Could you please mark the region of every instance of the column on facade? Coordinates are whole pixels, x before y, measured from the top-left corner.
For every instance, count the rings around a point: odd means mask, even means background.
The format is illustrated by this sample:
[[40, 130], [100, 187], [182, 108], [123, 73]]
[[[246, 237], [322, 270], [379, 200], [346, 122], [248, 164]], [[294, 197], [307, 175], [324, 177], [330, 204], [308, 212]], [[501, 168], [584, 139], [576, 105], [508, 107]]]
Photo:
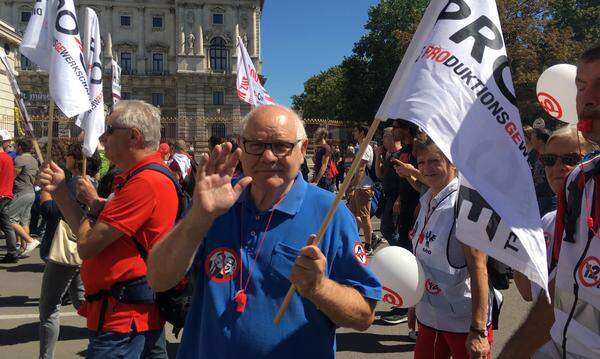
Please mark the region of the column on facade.
[[185, 22], [184, 15], [185, 17], [184, 10], [181, 6], [177, 8], [177, 12], [176, 31], [178, 35], [177, 37], [178, 39], [178, 49], [177, 51], [179, 55], [184, 55], [185, 53], [185, 33], [184, 24]]
[[196, 28], [195, 29], [195, 36], [196, 40], [194, 46], [195, 46], [194, 50], [194, 54], [198, 56], [204, 56], [203, 41], [203, 32], [202, 23], [203, 25], [202, 16], [202, 8], [198, 7], [195, 12], [195, 20], [194, 24]]
[[260, 22], [261, 10], [257, 8], [253, 11], [252, 20], [253, 18], [252, 31], [253, 36], [252, 40], [253, 48], [252, 52], [254, 57], [258, 57], [259, 61], [261, 61], [260, 44], [260, 40], [261, 24]]
[[147, 61], [148, 57], [146, 51], [145, 41], [146, 13], [146, 8], [143, 6], [138, 9], [141, 19], [139, 35], [140, 34], [138, 45], [138, 73], [144, 74], [148, 72], [146, 68], [148, 65]]
[[[108, 34], [112, 35], [111, 36], [111, 41], [114, 34], [113, 27], [113, 10], [114, 8], [111, 4], [110, 6], [106, 6], [105, 9], [104, 13], [106, 14], [104, 21], [104, 22], [106, 26], [106, 35], [105, 41], [108, 41]], [[110, 54], [106, 53], [105, 57], [107, 56], [111, 58], [115, 58], [114, 44], [111, 43], [111, 52]]]
[[199, 47], [200, 53], [199, 51], [199, 56], [205, 56], [204, 41], [204, 39], [202, 25], [200, 24], [198, 29], [199, 37], [198, 44], [199, 42]]

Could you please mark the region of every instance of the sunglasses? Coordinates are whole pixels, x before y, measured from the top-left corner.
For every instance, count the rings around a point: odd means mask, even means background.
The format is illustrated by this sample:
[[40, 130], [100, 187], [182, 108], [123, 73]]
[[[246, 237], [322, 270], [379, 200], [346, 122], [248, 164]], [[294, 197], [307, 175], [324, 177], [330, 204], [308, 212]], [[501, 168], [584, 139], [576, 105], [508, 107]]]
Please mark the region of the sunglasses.
[[559, 155], [547, 153], [548, 154], [543, 154], [539, 156], [539, 159], [542, 164], [547, 167], [554, 166], [557, 160], [560, 159], [563, 164], [569, 166], [574, 166], [578, 164], [581, 159], [581, 155], [575, 153], [571, 153], [563, 155]]
[[121, 129], [130, 129], [127, 127], [120, 127], [114, 126], [110, 124], [108, 124], [107, 126], [106, 124], [105, 134], [108, 135], [112, 135], [116, 130]]

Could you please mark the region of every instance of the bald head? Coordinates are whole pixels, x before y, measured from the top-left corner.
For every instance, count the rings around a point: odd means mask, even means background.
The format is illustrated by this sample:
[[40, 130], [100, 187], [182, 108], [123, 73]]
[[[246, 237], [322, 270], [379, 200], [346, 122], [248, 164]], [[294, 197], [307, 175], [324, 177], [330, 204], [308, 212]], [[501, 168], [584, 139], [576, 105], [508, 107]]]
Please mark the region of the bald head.
[[257, 126], [269, 128], [269, 132], [275, 135], [286, 135], [294, 137], [297, 140], [303, 140], [307, 138], [306, 132], [303, 123], [294, 111], [283, 106], [277, 105], [263, 105], [249, 112], [242, 121], [242, 134], [245, 136], [250, 128]]

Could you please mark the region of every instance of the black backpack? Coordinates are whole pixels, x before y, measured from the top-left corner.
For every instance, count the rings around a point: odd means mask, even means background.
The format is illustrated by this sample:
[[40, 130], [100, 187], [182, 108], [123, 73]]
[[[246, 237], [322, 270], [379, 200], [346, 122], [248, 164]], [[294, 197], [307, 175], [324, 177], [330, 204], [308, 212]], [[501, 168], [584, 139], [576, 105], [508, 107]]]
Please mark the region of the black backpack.
[[[191, 273], [187, 273], [181, 281], [174, 287], [166, 291], [155, 293], [155, 300], [165, 320], [173, 325], [173, 334], [177, 337], [179, 333], [184, 326], [187, 313], [191, 302], [193, 291], [193, 282], [191, 279]], [[186, 216], [192, 203], [189, 193], [183, 190], [174, 176], [168, 168], [156, 163], [150, 163], [139, 168], [131, 172], [125, 180], [118, 186], [122, 188], [126, 182], [137, 174], [145, 170], [151, 170], [162, 173], [170, 179], [174, 185], [176, 189], [179, 201], [176, 223]], [[145, 248], [132, 236], [133, 241], [145, 263], [148, 254]]]

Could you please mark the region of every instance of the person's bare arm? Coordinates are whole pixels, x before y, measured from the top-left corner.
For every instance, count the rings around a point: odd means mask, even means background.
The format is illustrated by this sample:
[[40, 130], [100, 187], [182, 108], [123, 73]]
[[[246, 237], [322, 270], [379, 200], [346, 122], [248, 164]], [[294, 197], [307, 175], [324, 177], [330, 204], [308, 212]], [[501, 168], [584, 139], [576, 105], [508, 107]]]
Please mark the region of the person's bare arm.
[[159, 242], [153, 246], [148, 257], [148, 280], [153, 289], [160, 292], [175, 286], [185, 274], [191, 265], [197, 250], [216, 218], [225, 213], [233, 205], [246, 186], [253, 180], [249, 177], [244, 177], [233, 187], [231, 183], [231, 179], [237, 165], [241, 151], [239, 148], [233, 152], [231, 142], [223, 146], [216, 146], [210, 157], [204, 153], [201, 163], [198, 167], [197, 180], [192, 207], [185, 218]]
[[515, 270], [514, 275], [514, 283], [515, 283], [520, 294], [525, 301], [530, 302], [532, 301], [531, 284], [531, 282], [521, 273]]
[[363, 178], [366, 174], [366, 170], [367, 162], [366, 160], [361, 160], [357, 170], [354, 176], [351, 180], [351, 182], [349, 187], [352, 188], [356, 187], [359, 183], [361, 183]]
[[40, 172], [39, 181], [44, 191], [51, 193], [52, 197], [58, 206], [65, 220], [77, 237], [77, 247], [79, 256], [83, 259], [88, 259], [93, 257], [114, 241], [123, 236], [123, 233], [111, 226], [102, 222], [98, 222], [92, 227], [90, 221], [85, 217], [83, 212], [78, 203], [70, 196], [65, 180], [64, 171], [58, 166], [53, 161], [48, 164], [45, 164]]
[[[482, 331], [487, 329], [489, 289], [487, 267], [487, 256], [483, 252], [463, 244], [462, 245], [470, 278], [471, 284], [472, 312], [471, 327]], [[490, 346], [486, 338], [480, 336], [472, 331], [467, 335], [466, 345], [467, 352], [471, 358], [486, 358], [490, 350]]]
[[330, 157], [330, 155], [329, 154], [325, 154], [322, 159], [321, 167], [320, 168], [318, 173], [313, 182], [313, 183], [317, 185], [324, 175], [327, 169], [329, 163]]
[[[541, 347], [551, 339], [550, 330], [554, 322], [554, 312], [553, 307], [548, 301], [545, 295], [541, 294], [534, 305], [521, 325], [508, 341], [497, 358], [502, 359], [524, 359], [529, 358]], [[554, 286], [555, 282], [551, 281], [549, 284], [550, 297], [554, 298]]]
[[375, 154], [375, 161], [374, 166], [376, 175], [379, 179], [383, 177], [383, 166], [385, 159], [382, 148], [383, 148], [383, 146], [378, 148]]
[[86, 176], [79, 179], [77, 183], [77, 193], [76, 197], [78, 201], [88, 206], [90, 215], [94, 217], [98, 217], [98, 216], [103, 209], [107, 202], [107, 200], [98, 196], [97, 192], [93, 185]]
[[302, 248], [292, 268], [290, 280], [297, 290], [299, 294], [305, 297], [315, 304], [323, 313], [339, 327], [347, 327], [362, 331], [368, 330], [374, 319], [374, 312], [376, 301], [364, 298], [355, 288], [342, 285], [326, 277], [326, 258], [316, 244], [316, 236], [312, 235], [308, 246]]

